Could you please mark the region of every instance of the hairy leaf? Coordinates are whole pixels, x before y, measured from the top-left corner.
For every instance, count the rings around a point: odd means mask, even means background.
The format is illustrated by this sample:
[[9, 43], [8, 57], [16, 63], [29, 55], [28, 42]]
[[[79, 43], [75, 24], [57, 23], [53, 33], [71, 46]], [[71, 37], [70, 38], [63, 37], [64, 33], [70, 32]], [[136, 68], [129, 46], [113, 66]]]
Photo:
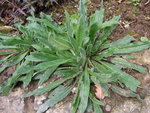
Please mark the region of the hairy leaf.
[[59, 102], [65, 98], [71, 91], [74, 85], [72, 85], [72, 86], [68, 88], [69, 87], [60, 86], [53, 91], [50, 95], [48, 100], [45, 102], [43, 103], [45, 104], [40, 105], [39, 109], [38, 109], [37, 113], [44, 113], [48, 108], [52, 107]]
[[84, 113], [87, 107], [89, 94], [90, 90], [90, 80], [88, 70], [86, 66], [83, 78], [83, 81], [81, 83], [81, 88], [79, 96], [80, 96], [80, 97], [79, 112], [82, 113]]
[[140, 72], [141, 73], [146, 73], [147, 71], [147, 69], [143, 67], [129, 62], [122, 58], [114, 58], [116, 59], [112, 59], [112, 63], [118, 64], [124, 67], [125, 68], [130, 68]]

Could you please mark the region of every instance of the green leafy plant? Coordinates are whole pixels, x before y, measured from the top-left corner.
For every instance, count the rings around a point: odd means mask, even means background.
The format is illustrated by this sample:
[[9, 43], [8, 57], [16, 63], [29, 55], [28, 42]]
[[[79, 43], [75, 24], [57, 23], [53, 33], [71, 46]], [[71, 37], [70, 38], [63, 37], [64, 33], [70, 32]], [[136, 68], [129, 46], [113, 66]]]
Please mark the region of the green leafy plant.
[[127, 73], [122, 70], [130, 68], [142, 73], [146, 73], [147, 69], [141, 66], [128, 62], [127, 59], [132, 57], [127, 54], [135, 52], [150, 48], [150, 43], [144, 39], [144, 41], [136, 41], [132, 36], [127, 36], [114, 42], [112, 42], [107, 38], [115, 28], [118, 23], [120, 17], [118, 16], [113, 17], [112, 20], [104, 21], [104, 13], [103, 0], [101, 4], [101, 9], [96, 11], [93, 15], [91, 15], [88, 21], [87, 13], [86, 0], [80, 0], [79, 10], [77, 19], [70, 18], [69, 14], [65, 11], [66, 18], [66, 22], [64, 25], [60, 25], [53, 21], [50, 16], [43, 13], [40, 14], [41, 18], [28, 17], [29, 23], [23, 26], [20, 24], [16, 24], [16, 25], [21, 33], [16, 36], [11, 36], [0, 34], [0, 48], [7, 50], [0, 55], [8, 55], [0, 61], [1, 65], [0, 72], [2, 72], [8, 67], [16, 65], [16, 70], [8, 80], [2, 84], [0, 88], [0, 92], [4, 95], [8, 95], [9, 91], [15, 86], [18, 81], [22, 81], [25, 88], [34, 80], [39, 80], [38, 85], [40, 86], [45, 82], [51, 77], [56, 75], [60, 75], [60, 78], [51, 83], [48, 83], [42, 87], [23, 95], [24, 98], [34, 95], [40, 95], [44, 93], [52, 91], [52, 92], [45, 103], [39, 107], [37, 113], [41, 113], [47, 110], [48, 108], [53, 106], [57, 103], [64, 99], [67, 95], [71, 94], [72, 89], [76, 86], [76, 94], [72, 102], [72, 113], [76, 113], [78, 110], [80, 113], [84, 113], [87, 109], [96, 113], [101, 113], [102, 111], [100, 107], [105, 104], [95, 96], [94, 85], [97, 85], [105, 95], [103, 96], [109, 96], [110, 89], [115, 92], [123, 96], [130, 97], [136, 97], [140, 99], [139, 95], [135, 93], [137, 88], [141, 83], [136, 79]]
[[130, 4], [135, 6], [139, 6], [141, 0], [130, 0], [132, 1], [128, 1], [127, 4]]
[[139, 10], [135, 9], [132, 9], [132, 13], [135, 14], [139, 14]]

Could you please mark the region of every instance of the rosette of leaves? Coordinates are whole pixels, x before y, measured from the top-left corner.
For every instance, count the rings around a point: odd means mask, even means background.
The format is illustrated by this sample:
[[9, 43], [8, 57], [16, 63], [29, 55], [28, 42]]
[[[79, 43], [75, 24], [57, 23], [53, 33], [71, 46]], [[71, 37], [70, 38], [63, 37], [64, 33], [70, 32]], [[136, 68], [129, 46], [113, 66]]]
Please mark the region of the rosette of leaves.
[[[32, 17], [28, 17], [29, 23], [23, 26], [19, 24], [16, 25], [21, 33], [16, 36], [11, 36], [0, 34], [0, 49], [6, 49], [6, 51], [1, 53], [1, 55], [8, 55], [0, 61], [1, 65], [0, 72], [2, 72], [8, 67], [16, 65], [16, 70], [9, 79], [2, 84], [0, 88], [0, 92], [4, 95], [7, 95], [11, 89], [15, 86], [18, 81], [23, 81], [24, 87], [28, 86], [30, 82], [31, 82], [35, 79], [39, 79], [38, 85], [40, 86], [45, 82], [51, 77], [56, 75], [60, 75], [61, 77], [55, 81], [35, 90], [23, 95], [23, 97], [28, 97], [34, 95], [40, 95], [44, 93], [52, 91], [46, 102], [40, 106], [37, 113], [41, 113], [45, 111], [50, 107], [54, 106], [54, 105], [62, 100], [71, 93], [73, 87], [77, 87], [76, 94], [72, 102], [72, 113], [80, 112], [78, 113], [83, 113], [87, 110], [94, 111], [94, 113], [101, 113], [102, 111], [100, 107], [104, 105], [104, 103], [97, 99], [92, 88], [93, 84], [99, 84], [104, 92], [109, 96], [110, 89], [115, 92], [123, 96], [130, 97], [136, 97], [140, 99], [138, 95], [135, 93], [137, 88], [141, 83], [136, 79], [127, 73], [122, 70], [130, 68], [142, 73], [146, 73], [147, 69], [141, 66], [131, 63], [126, 60], [129, 58], [134, 58], [127, 54], [150, 48], [150, 44], [149, 41], [136, 41], [132, 36], [126, 36], [114, 42], [108, 40], [108, 37], [115, 28], [118, 23], [120, 17], [118, 16], [113, 17], [112, 20], [104, 21], [104, 13], [103, 0], [101, 4], [101, 9], [96, 11], [93, 15], [91, 15], [88, 21], [87, 13], [86, 0], [80, 0], [80, 4], [78, 14], [78, 18], [74, 19], [70, 18], [69, 14], [65, 10], [66, 18], [66, 22], [64, 25], [60, 25], [55, 22], [51, 19], [51, 16], [41, 13], [41, 18]], [[127, 89], [127, 93], [124, 93], [125, 89]]]

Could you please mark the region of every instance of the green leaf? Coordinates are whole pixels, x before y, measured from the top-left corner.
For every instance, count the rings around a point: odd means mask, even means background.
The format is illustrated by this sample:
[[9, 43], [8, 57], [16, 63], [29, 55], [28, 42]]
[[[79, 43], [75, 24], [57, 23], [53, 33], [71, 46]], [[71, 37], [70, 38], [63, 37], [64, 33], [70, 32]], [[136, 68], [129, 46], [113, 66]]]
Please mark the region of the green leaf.
[[11, 39], [15, 37], [12, 36], [0, 33], [0, 39], [6, 40], [7, 39]]
[[93, 108], [92, 101], [90, 99], [88, 102], [87, 110], [85, 110], [89, 113], [89, 112], [92, 113], [93, 112]]
[[100, 83], [107, 83], [116, 81], [117, 77], [118, 79], [117, 75], [114, 74], [116, 73], [112, 73], [112, 72], [108, 74], [102, 73], [91, 72], [89, 73], [93, 76], [91, 76], [92, 81], [96, 81], [95, 80]]
[[66, 63], [71, 60], [69, 59], [56, 59], [58, 60], [54, 60], [40, 63], [37, 65], [36, 65], [34, 69], [37, 70], [44, 70], [50, 67], [58, 66], [58, 65]]
[[9, 55], [10, 54], [18, 52], [15, 50], [5, 50], [0, 52], [0, 56], [3, 55]]
[[46, 92], [50, 91], [55, 88], [59, 85], [70, 79], [71, 79], [77, 76], [79, 73], [76, 74], [72, 76], [67, 76], [61, 79], [57, 80], [54, 82], [45, 86], [42, 88], [37, 89], [33, 91], [23, 95], [22, 97], [24, 98], [34, 95], [40, 95]]
[[62, 33], [63, 32], [61, 28], [55, 23], [50, 20], [46, 19], [40, 19], [33, 17], [28, 17], [27, 20], [40, 22], [41, 23], [47, 26], [58, 33]]
[[31, 32], [33, 32], [37, 35], [43, 37], [47, 37], [48, 35], [48, 29], [46, 27], [39, 24], [35, 22], [33, 22], [28, 24], [27, 23], [26, 29]]
[[85, 6], [86, 4], [85, 5], [86, 1], [87, 0], [80, 0], [78, 14], [79, 12], [79, 17], [83, 16], [84, 19], [88, 18], [87, 17], [87, 7]]
[[97, 60], [98, 61], [104, 58], [106, 58], [110, 56], [113, 56], [115, 52], [117, 49], [118, 48], [113, 47], [108, 49], [107, 49], [101, 52], [95, 57], [94, 56], [95, 60]]
[[103, 21], [104, 15], [104, 9], [102, 5], [101, 8], [102, 9], [95, 11], [95, 12], [90, 18], [90, 29], [89, 33], [90, 31], [89, 37], [90, 35], [90, 40], [92, 43], [92, 45], [95, 40], [95, 38], [97, 31], [99, 31]]
[[49, 78], [54, 72], [58, 66], [56, 66], [51, 68], [50, 68], [45, 71], [43, 75], [43, 76], [40, 77], [40, 80], [38, 84], [39, 86], [43, 84], [45, 81], [49, 79]]
[[136, 52], [146, 49], [150, 48], [150, 44], [149, 43], [141, 42], [134, 42], [136, 43], [132, 43], [122, 47], [123, 48], [118, 48], [120, 49], [116, 50], [115, 54], [124, 54], [129, 53]]
[[138, 57], [131, 55], [130, 55], [123, 55], [121, 56], [125, 59], [134, 59]]
[[130, 68], [140, 72], [141, 73], [146, 73], [147, 71], [147, 69], [143, 67], [129, 62], [122, 58], [114, 58], [113, 60], [112, 58], [112, 63], [118, 64], [124, 67], [125, 68]]
[[79, 13], [79, 19], [77, 28], [76, 39], [79, 47], [82, 47], [83, 45], [83, 41], [87, 40], [88, 36], [88, 26], [87, 13], [87, 9], [85, 5], [86, 0], [85, 2], [85, 0], [80, 0]]
[[[26, 39], [30, 39], [30, 35], [29, 31], [25, 28], [26, 27], [20, 24], [22, 23], [17, 23], [16, 25], [15, 23], [15, 28], [16, 26], [19, 30], [20, 31], [24, 34]], [[23, 41], [23, 38], [22, 39]]]
[[[78, 83], [77, 92], [73, 100], [72, 104], [72, 108], [71, 113], [76, 113], [78, 109], [80, 101], [79, 95], [80, 89], [80, 83], [79, 85]], [[80, 78], [80, 80], [81, 80], [81, 79]]]
[[101, 29], [105, 29], [104, 28], [113, 26], [119, 23], [120, 16], [116, 16], [114, 17], [110, 20], [103, 23], [101, 27]]
[[19, 66], [18, 66], [16, 70], [13, 74], [7, 81], [7, 82], [4, 83], [2, 89], [3, 96], [4, 94], [5, 96], [8, 95], [8, 94], [11, 88], [12, 90], [13, 87], [19, 79], [19, 78], [21, 75], [29, 73], [33, 68], [29, 65], [28, 66], [28, 62], [24, 62]]
[[73, 38], [73, 27], [71, 23], [70, 16], [67, 11], [65, 11], [66, 21], [67, 32], [69, 37], [72, 38]]
[[43, 47], [39, 44], [33, 44], [32, 46], [35, 50], [36, 48], [36, 51], [48, 53], [50, 53], [50, 52], [47, 48]]
[[103, 112], [99, 105], [98, 105], [94, 103], [93, 102], [94, 112], [95, 113], [103, 113]]
[[112, 27], [107, 27], [104, 29], [103, 29], [101, 34], [98, 38], [93, 46], [94, 46], [91, 52], [94, 53], [99, 50], [102, 45], [105, 41], [115, 28], [117, 26], [110, 26]]
[[80, 97], [79, 111], [80, 113], [84, 113], [87, 107], [89, 94], [90, 90], [90, 80], [87, 66], [86, 65], [85, 70], [83, 77], [83, 81], [81, 83], [81, 87], [79, 95]]
[[117, 47], [120, 46], [118, 47], [131, 43], [129, 42], [136, 40], [131, 36], [128, 35], [126, 36], [125, 37], [114, 42], [111, 42], [113, 43], [109, 46], [113, 46]]
[[140, 41], [141, 40], [143, 42], [150, 42], [150, 40], [146, 37], [141, 37]]
[[71, 44], [68, 42], [70, 41], [68, 41], [63, 38], [57, 37], [56, 34], [53, 34], [48, 37], [52, 40], [49, 40], [52, 42], [50, 42], [52, 46], [58, 49], [59, 50], [68, 50], [72, 48]]
[[101, 106], [104, 106], [105, 104], [94, 97], [93, 94], [90, 94], [90, 98], [92, 101], [94, 103]]
[[111, 89], [115, 92], [122, 96], [127, 97], [136, 97], [139, 101], [143, 102], [143, 101], [138, 94], [135, 93], [130, 90], [126, 90], [121, 88], [117, 86], [113, 86], [115, 85], [111, 86]]
[[54, 73], [54, 75], [57, 75], [66, 76], [75, 74], [77, 71], [77, 69], [69, 67], [67, 68], [69, 69], [62, 69], [64, 68], [60, 69], [58, 68]]
[[32, 79], [33, 73], [33, 71], [30, 72], [24, 76], [19, 79], [19, 80], [23, 81], [23, 87], [26, 88], [28, 86]]
[[39, 52], [31, 52], [29, 56], [26, 57], [26, 60], [31, 61], [37, 62], [44, 61], [49, 61], [56, 60], [58, 57], [54, 55], [49, 53]]
[[137, 87], [141, 84], [140, 83], [137, 79], [134, 78], [130, 75], [122, 71], [116, 66], [112, 64], [104, 62], [100, 62], [109, 69], [113, 71], [111, 72], [113, 72], [119, 75], [119, 81], [120, 81], [126, 85], [126, 87], [130, 88], [132, 91], [136, 91]]
[[68, 88], [69, 87], [60, 86], [53, 91], [50, 95], [48, 100], [45, 102], [43, 103], [45, 104], [40, 105], [39, 109], [38, 109], [37, 113], [41, 113], [45, 112], [48, 108], [52, 107], [59, 102], [65, 98], [71, 91], [74, 86], [73, 84], [72, 86]]
[[23, 60], [27, 53], [28, 52], [23, 52], [19, 54], [14, 57], [13, 56], [11, 60], [11, 57], [10, 60], [4, 63], [3, 64], [1, 68], [0, 69], [0, 73], [3, 71], [8, 67], [13, 66], [19, 63]]
[[28, 40], [24, 39], [25, 40], [21, 39], [13, 38], [11, 39], [5, 40], [1, 43], [5, 46], [19, 46], [20, 45], [25, 46], [29, 46], [33, 44], [34, 44], [34, 43]]

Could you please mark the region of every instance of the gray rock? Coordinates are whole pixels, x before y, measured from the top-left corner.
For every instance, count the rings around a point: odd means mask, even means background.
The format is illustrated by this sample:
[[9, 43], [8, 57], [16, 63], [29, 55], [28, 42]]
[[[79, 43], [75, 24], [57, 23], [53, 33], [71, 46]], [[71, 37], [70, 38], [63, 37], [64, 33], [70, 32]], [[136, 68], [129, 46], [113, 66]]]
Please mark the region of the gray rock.
[[61, 102], [58, 104], [54, 106], [56, 107], [48, 109], [46, 112], [47, 113], [71, 113], [71, 104], [72, 103], [68, 102], [63, 103], [65, 102]]
[[147, 64], [149, 64], [150, 66], [150, 49], [145, 51], [144, 50], [143, 58], [142, 58], [144, 63]]
[[43, 105], [44, 100], [46, 100], [47, 96], [45, 95], [41, 95], [39, 96], [35, 96], [34, 103], [34, 109], [37, 110], [38, 110], [39, 107], [42, 103]]
[[141, 107], [141, 103], [137, 101], [129, 100], [125, 100], [127, 101], [123, 101], [125, 102], [117, 106], [112, 109], [111, 113], [140, 113]]
[[105, 107], [105, 110], [109, 112], [110, 112], [112, 108], [111, 107], [111, 106], [107, 104]]
[[144, 100], [143, 107], [142, 105], [141, 113], [150, 113], [150, 96], [147, 96]]
[[21, 88], [18, 88], [15, 92], [11, 92], [9, 96], [0, 96], [0, 113], [25, 113], [24, 109], [25, 103], [24, 105], [24, 100], [19, 97], [23, 94], [23, 90], [22, 92]]

